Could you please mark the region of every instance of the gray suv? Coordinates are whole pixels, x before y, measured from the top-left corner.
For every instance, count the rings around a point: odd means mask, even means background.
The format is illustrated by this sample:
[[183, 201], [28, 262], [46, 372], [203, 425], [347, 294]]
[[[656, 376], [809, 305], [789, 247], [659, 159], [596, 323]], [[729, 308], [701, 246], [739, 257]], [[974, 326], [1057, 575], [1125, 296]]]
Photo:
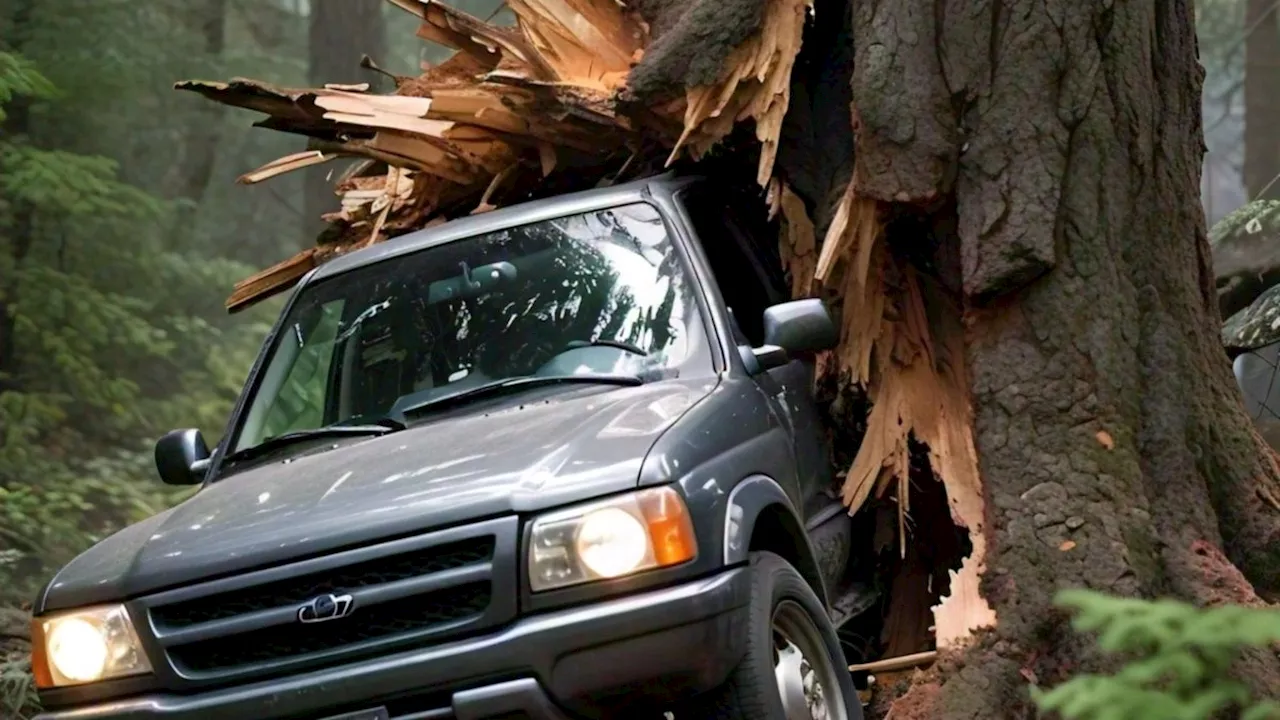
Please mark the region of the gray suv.
[[834, 628], [832, 603], [849, 557], [851, 521], [834, 490], [835, 478], [812, 393], [814, 353], [834, 347], [838, 332], [819, 300], [788, 301], [759, 223], [730, 196], [699, 179], [665, 176], [471, 216], [351, 253], [313, 270], [295, 290], [251, 371], [222, 441], [211, 452], [197, 430], [174, 431], [156, 443], [156, 465], [165, 482], [201, 486], [190, 499], [97, 544], [57, 573], [35, 602], [33, 663], [47, 720], [384, 720], [641, 717], [858, 720], [862, 711]]

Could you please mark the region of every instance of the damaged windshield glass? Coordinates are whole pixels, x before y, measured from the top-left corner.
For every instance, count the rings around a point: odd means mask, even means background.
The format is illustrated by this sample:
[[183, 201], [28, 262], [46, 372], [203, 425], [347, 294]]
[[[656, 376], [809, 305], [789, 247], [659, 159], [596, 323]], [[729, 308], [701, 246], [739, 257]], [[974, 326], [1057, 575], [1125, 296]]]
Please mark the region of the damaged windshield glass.
[[[436, 402], [447, 397], [493, 397], [493, 392], [467, 394], [467, 390], [515, 379], [581, 377], [619, 386], [673, 376], [689, 354], [691, 338], [702, 332], [688, 279], [659, 213], [650, 205], [638, 203], [498, 231], [441, 245], [339, 275], [302, 289], [266, 362], [231, 451], [242, 451], [274, 438], [325, 427], [375, 424], [408, 408], [452, 407], [458, 402]], [[582, 383], [523, 381], [507, 388], [574, 386]]]

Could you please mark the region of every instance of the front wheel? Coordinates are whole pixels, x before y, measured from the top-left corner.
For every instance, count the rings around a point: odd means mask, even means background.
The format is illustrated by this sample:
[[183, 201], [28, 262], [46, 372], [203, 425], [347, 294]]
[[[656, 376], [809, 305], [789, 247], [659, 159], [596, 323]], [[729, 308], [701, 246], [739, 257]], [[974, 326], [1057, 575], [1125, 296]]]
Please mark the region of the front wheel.
[[836, 634], [819, 599], [791, 564], [773, 553], [761, 552], [750, 555], [751, 595], [746, 655], [723, 686], [673, 713], [676, 720], [862, 720], [863, 713]]

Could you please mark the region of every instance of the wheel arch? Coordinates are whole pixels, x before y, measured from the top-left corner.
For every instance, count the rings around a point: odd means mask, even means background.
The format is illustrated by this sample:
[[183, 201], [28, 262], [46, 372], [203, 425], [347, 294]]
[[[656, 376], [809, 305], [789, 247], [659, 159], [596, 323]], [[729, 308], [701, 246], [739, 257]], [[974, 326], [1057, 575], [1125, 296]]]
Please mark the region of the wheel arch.
[[727, 566], [747, 562], [750, 552], [767, 551], [780, 556], [792, 564], [813, 590], [825, 607], [829, 607], [826, 587], [803, 525], [791, 501], [779, 484], [765, 475], [753, 475], [740, 482], [730, 494], [725, 520], [724, 561]]

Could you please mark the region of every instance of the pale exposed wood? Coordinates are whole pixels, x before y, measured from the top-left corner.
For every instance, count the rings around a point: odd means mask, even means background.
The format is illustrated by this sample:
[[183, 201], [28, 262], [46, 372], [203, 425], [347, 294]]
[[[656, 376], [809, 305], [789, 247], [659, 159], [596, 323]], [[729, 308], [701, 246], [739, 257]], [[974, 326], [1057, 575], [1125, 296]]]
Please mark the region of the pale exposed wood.
[[374, 128], [382, 128], [391, 129], [433, 137], [443, 137], [446, 132], [453, 127], [453, 123], [445, 121], [423, 119], [391, 114], [380, 113], [376, 115], [359, 115], [336, 112], [325, 112], [324, 118], [343, 124], [358, 125]]
[[849, 672], [866, 672], [870, 673], [885, 672], [894, 672], [912, 668], [926, 666], [936, 661], [938, 651], [927, 651], [908, 655], [883, 659], [867, 663], [854, 664], [848, 666]]
[[628, 19], [620, 6], [611, 2], [575, 2], [571, 0], [509, 0], [508, 7], [517, 15], [519, 28], [529, 43], [554, 71], [555, 79], [603, 89], [614, 89], [620, 87], [636, 51], [643, 47], [647, 34], [640, 24]]
[[337, 155], [312, 150], [293, 154], [274, 160], [253, 171], [241, 175], [237, 181], [243, 184], [254, 184], [297, 170], [325, 163], [337, 157]]
[[780, 256], [783, 264], [790, 274], [792, 283], [792, 297], [799, 298], [812, 294], [816, 271], [817, 257], [815, 229], [802, 200], [787, 185], [779, 183], [777, 191], [777, 207], [782, 213], [783, 223]]
[[913, 435], [928, 447], [931, 467], [944, 486], [954, 522], [968, 530], [973, 551], [951, 575], [951, 594], [933, 608], [938, 648], [947, 648], [965, 642], [976, 628], [996, 625], [996, 616], [980, 592], [979, 582], [985, 561], [984, 505], [972, 435], [972, 419], [963, 364], [963, 332], [956, 313], [937, 313], [943, 320], [931, 323], [925, 311], [926, 282], [910, 267], [897, 263], [883, 247], [875, 202], [859, 197], [852, 181], [843, 197], [814, 273], [821, 282], [830, 283], [837, 278], [834, 268], [844, 267], [838, 278], [844, 291], [843, 328], [838, 363], [866, 388], [872, 405], [863, 442], [844, 480], [844, 502], [855, 511], [874, 493], [878, 497], [896, 487], [900, 550], [904, 556], [908, 534], [907, 515], [910, 509], [908, 440]]
[[370, 89], [370, 85], [366, 83], [348, 84], [332, 83], [327, 83], [324, 85], [324, 89], [331, 90], [357, 92], [366, 92]]
[[288, 259], [254, 275], [238, 283], [226, 301], [228, 311], [235, 312], [262, 298], [271, 296], [291, 286], [317, 265], [316, 260], [317, 248], [308, 248]]
[[[343, 210], [325, 215], [345, 239], [315, 257], [323, 258], [438, 219], [445, 203], [454, 208], [491, 209], [495, 189], [516, 166], [537, 167], [545, 177], [590, 158], [616, 163], [624, 150], [629, 168], [642, 147], [680, 142], [698, 156], [724, 137], [738, 120], [753, 120], [764, 147], [759, 171], [762, 184], [770, 178], [780, 123], [788, 102], [790, 74], [810, 0], [768, 0], [760, 32], [732, 53], [721, 82], [656, 107], [619, 109], [617, 93], [625, 85], [632, 66], [642, 58], [650, 38], [648, 26], [622, 3], [611, 0], [509, 0], [517, 21], [515, 28], [497, 26], [434, 0], [388, 0], [414, 17], [419, 36], [455, 49], [454, 56], [413, 78], [397, 77], [395, 94], [368, 93], [368, 84], [332, 84], [312, 89], [286, 88], [239, 78], [226, 83], [190, 81], [175, 86], [215, 101], [264, 113], [261, 127], [308, 136], [311, 153], [283, 158], [245, 175], [245, 181], [257, 182], [334, 157], [354, 157], [417, 173], [411, 202], [400, 200], [382, 206], [373, 187], [343, 187]], [[778, 198], [796, 255], [813, 264], [811, 225], [794, 193]], [[277, 292], [282, 286], [274, 280], [239, 286], [235, 297], [238, 308], [255, 300], [245, 294]], [[271, 276], [287, 282], [288, 273]]]
[[554, 145], [548, 142], [542, 142], [538, 144], [541, 169], [544, 177], [550, 174], [555, 168], [558, 159], [556, 149]]
[[417, 118], [427, 118], [433, 104], [432, 98], [406, 96], [357, 94], [338, 90], [330, 90], [325, 92], [317, 92], [315, 101], [318, 106], [334, 112], [373, 116], [383, 113], [390, 113]]
[[491, 204], [492, 197], [497, 189], [511, 174], [516, 169], [516, 165], [511, 165], [493, 178], [477, 206], [470, 214], [478, 214], [496, 209], [495, 205]]
[[790, 99], [790, 76], [802, 39], [806, 13], [812, 10], [812, 0], [772, 0], [765, 5], [762, 27], [747, 42], [735, 49], [726, 62], [724, 75], [715, 85], [695, 87], [688, 90], [683, 132], [668, 160], [669, 165], [686, 146], [694, 158], [701, 157], [730, 133], [735, 124], [747, 120], [755, 121], [756, 135], [762, 146], [756, 182], [765, 187], [772, 176], [782, 124]]

